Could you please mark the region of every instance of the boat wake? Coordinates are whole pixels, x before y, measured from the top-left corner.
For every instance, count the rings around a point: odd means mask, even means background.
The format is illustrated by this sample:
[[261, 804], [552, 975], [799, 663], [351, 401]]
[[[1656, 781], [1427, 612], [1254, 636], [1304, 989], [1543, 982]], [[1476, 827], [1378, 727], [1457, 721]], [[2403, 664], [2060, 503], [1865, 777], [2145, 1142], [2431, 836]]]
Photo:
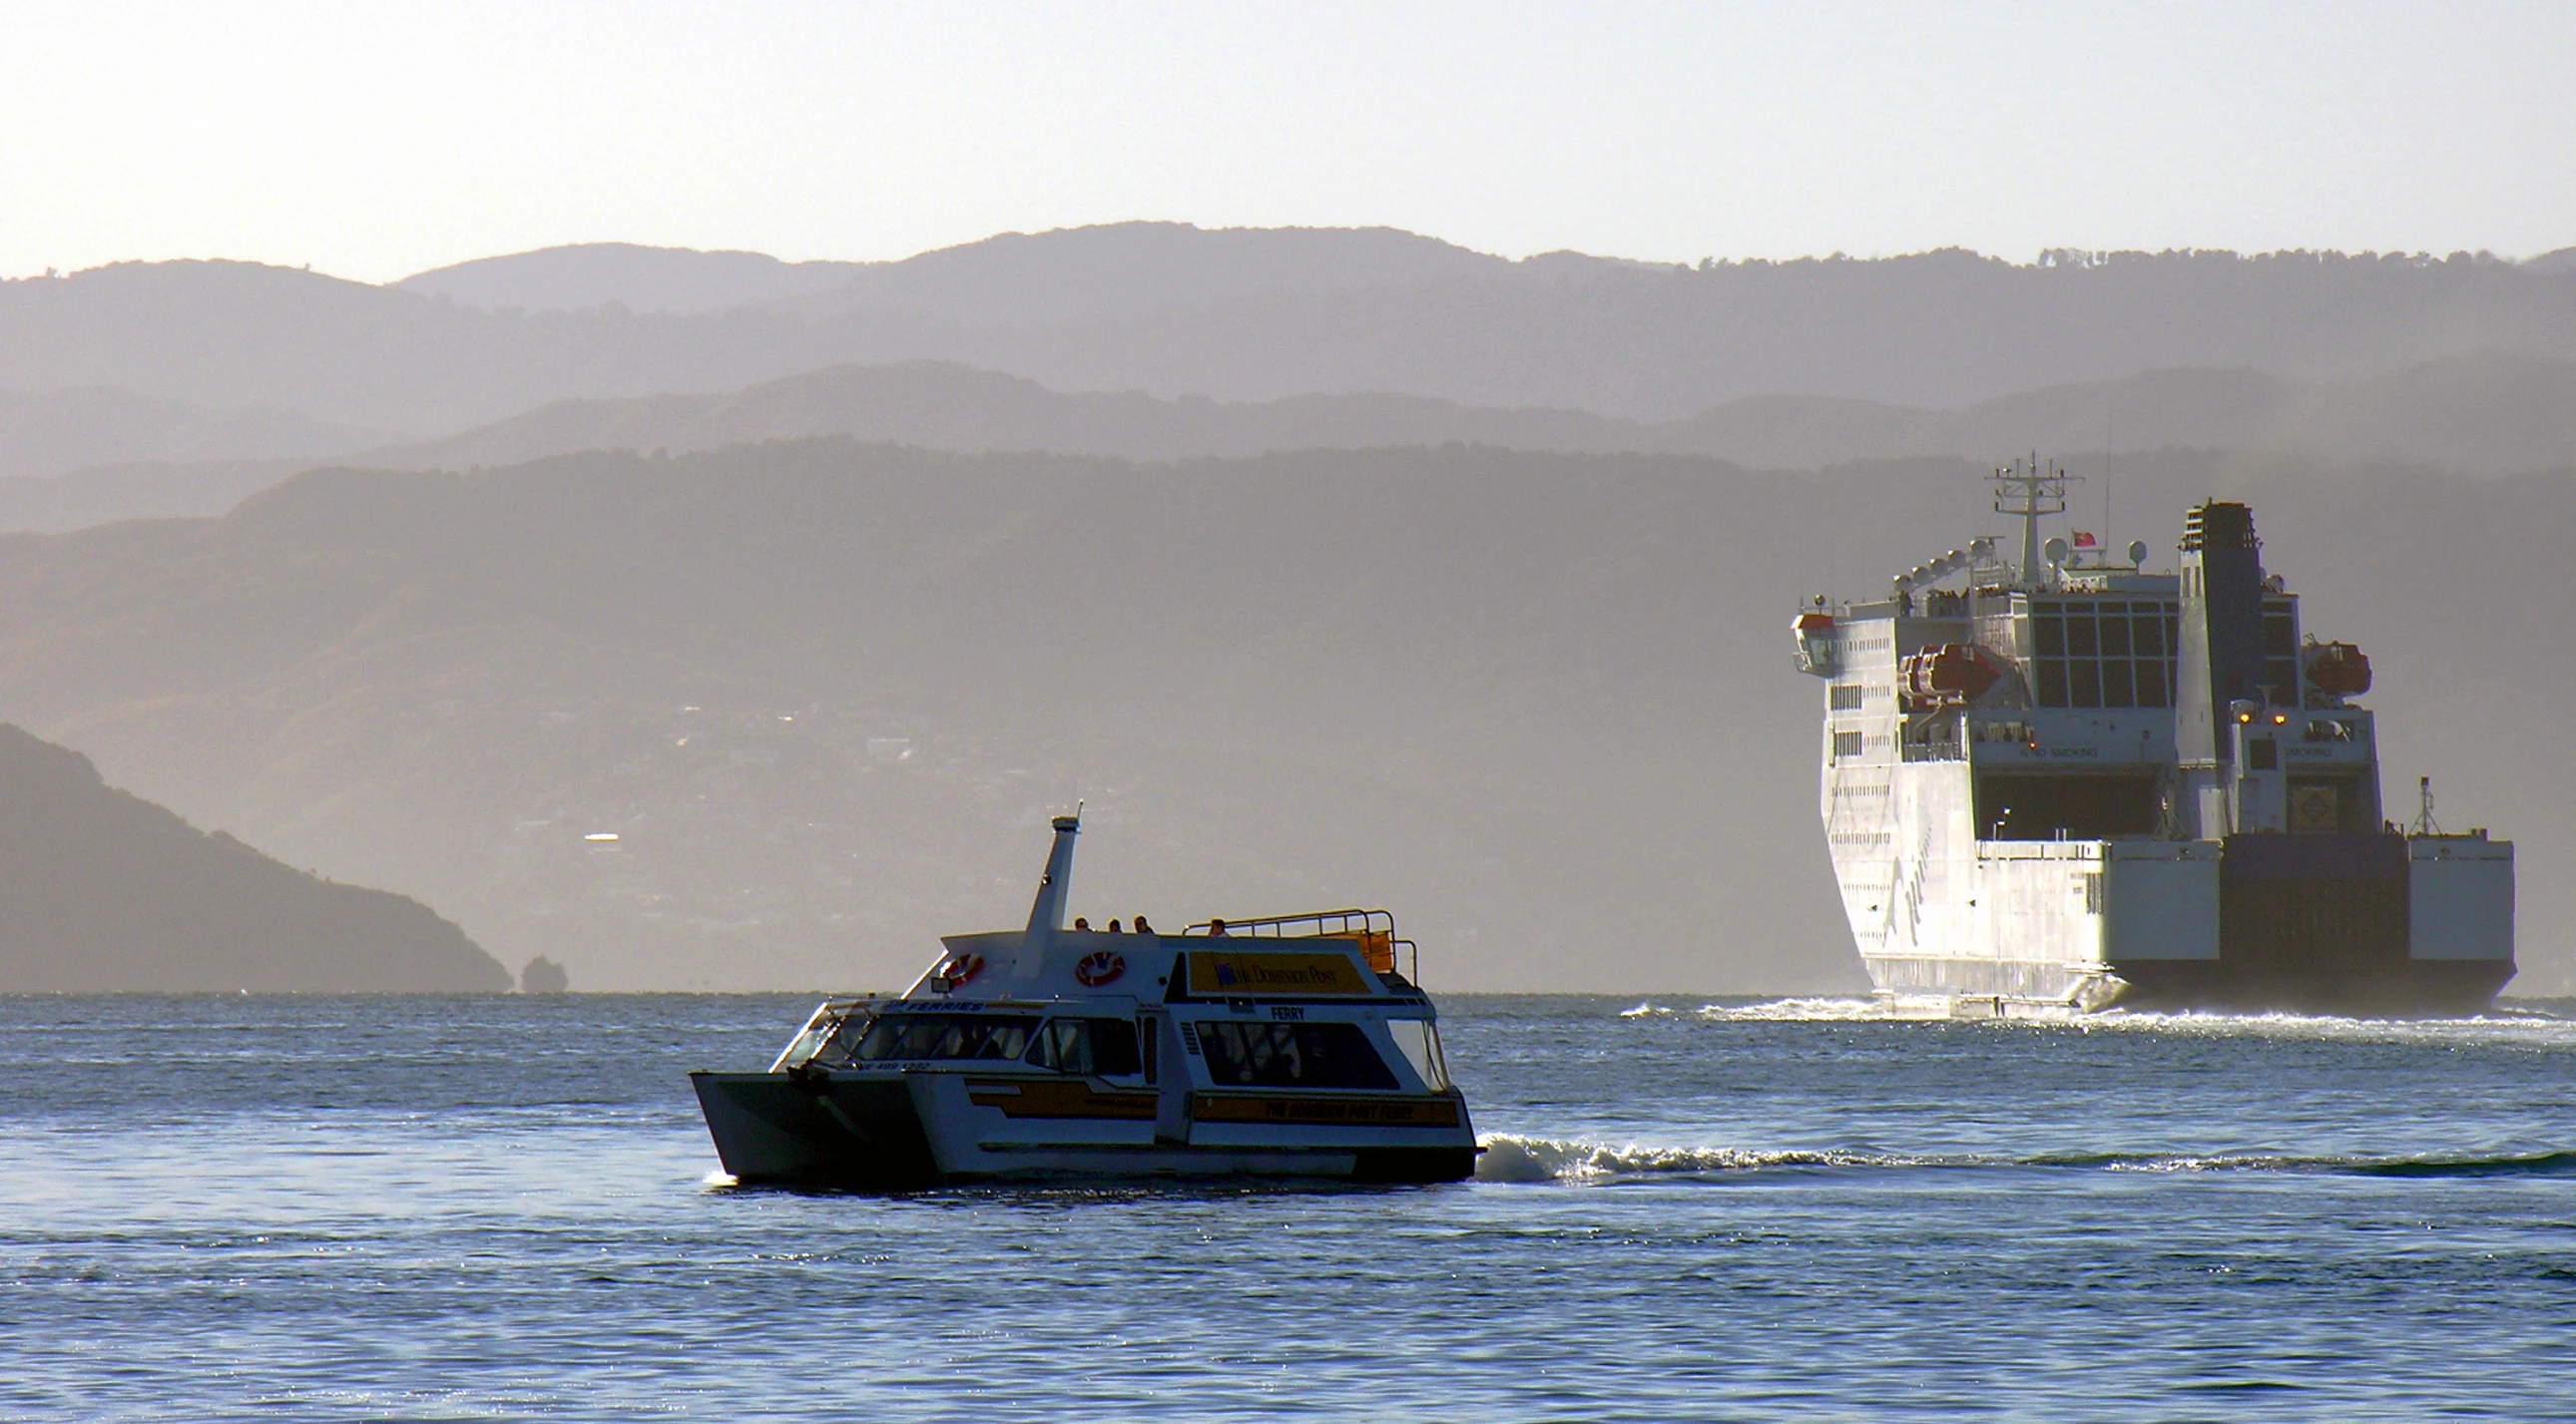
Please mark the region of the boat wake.
[[1853, 1152], [1800, 1150], [1770, 1151], [1629, 1145], [1618, 1147], [1582, 1142], [1498, 1134], [1485, 1137], [1476, 1173], [1477, 1180], [1497, 1182], [1584, 1182], [1648, 1176], [1684, 1176], [1795, 1168], [1901, 1168], [1945, 1165], [1942, 1159]]
[[1741, 1022], [1841, 1022], [1942, 1021], [1952, 1018], [1951, 1000], [1945, 996], [1874, 995], [1793, 997], [1745, 1003], [1707, 1003], [1694, 1010], [1696, 1016], [1706, 1020]]
[[1983, 1012], [1960, 1016], [1947, 996], [1869, 995], [1861, 996], [1802, 996], [1689, 1004], [1646, 1000], [1619, 1012], [1622, 1019], [1655, 1021], [1694, 1019], [1709, 1023], [1965, 1022], [2021, 1028], [2131, 1031], [2190, 1036], [2344, 1040], [2358, 1042], [2458, 1042], [2463, 1040], [2576, 1045], [2576, 1017], [2540, 1008], [2497, 1007], [2479, 1015], [2444, 1018], [2370, 1018], [2282, 1012], [2162, 1011], [2113, 1008], [2087, 1013], [2069, 1009], [2018, 1008], [2000, 1021]]
[[2389, 1157], [2262, 1154], [2110, 1153], [2050, 1154], [2026, 1157], [1894, 1154], [1831, 1150], [1761, 1150], [1604, 1144], [1497, 1134], [1485, 1137], [1475, 1179], [1491, 1183], [1604, 1184], [1626, 1179], [1701, 1177], [1769, 1171], [1861, 1171], [1989, 1169], [2177, 1174], [2202, 1173], [2267, 1173], [2415, 1178], [2576, 1177], [2576, 1151], [2491, 1155]]

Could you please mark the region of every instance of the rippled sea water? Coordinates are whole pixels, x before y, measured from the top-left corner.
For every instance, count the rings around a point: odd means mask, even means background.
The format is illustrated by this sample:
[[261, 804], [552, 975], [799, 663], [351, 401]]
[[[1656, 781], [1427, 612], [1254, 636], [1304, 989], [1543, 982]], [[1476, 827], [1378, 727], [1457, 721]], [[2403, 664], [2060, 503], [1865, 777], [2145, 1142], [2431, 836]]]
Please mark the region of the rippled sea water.
[[877, 1198], [725, 1188], [683, 1075], [690, 1067], [763, 1067], [811, 1003], [778, 997], [581, 996], [553, 999], [0, 999], [0, 1417], [53, 1419], [1226, 1418], [1309, 1412], [1363, 1418], [1730, 1419], [1956, 1415], [2040, 1418], [2565, 1418], [2576, 1414], [2576, 1021], [2562, 1003], [2455, 1024], [2111, 1016], [2079, 1024], [1917, 1022], [1846, 1001], [1450, 997], [1444, 1037], [1488, 1148], [1478, 1180], [1443, 1188], [1020, 1189]]

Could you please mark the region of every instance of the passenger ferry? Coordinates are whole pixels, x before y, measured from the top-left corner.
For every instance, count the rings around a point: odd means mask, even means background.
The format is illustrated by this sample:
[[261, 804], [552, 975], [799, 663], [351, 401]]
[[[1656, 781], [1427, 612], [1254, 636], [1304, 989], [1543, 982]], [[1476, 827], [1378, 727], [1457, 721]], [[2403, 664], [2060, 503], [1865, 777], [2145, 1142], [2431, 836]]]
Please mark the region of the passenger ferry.
[[691, 1077], [724, 1170], [738, 1181], [891, 1190], [1006, 1180], [1099, 1177], [1295, 1177], [1390, 1183], [1450, 1182], [1471, 1175], [1478, 1149], [1464, 1096], [1448, 1079], [1432, 1003], [1398, 961], [1419, 956], [1384, 911], [1354, 909], [1194, 924], [1177, 935], [1064, 927], [1079, 815], [1053, 819], [1054, 843], [1024, 929], [943, 938], [943, 955], [900, 997], [825, 1001], [766, 1072], [695, 1072]]
[[2306, 636], [2300, 598], [2264, 566], [2250, 508], [2212, 499], [2186, 514], [2174, 572], [2150, 572], [2143, 540], [2117, 559], [2041, 536], [2041, 517], [2064, 513], [2067, 475], [2034, 457], [1993, 473], [1997, 511], [2021, 521], [2019, 559], [1985, 536], [1894, 576], [1884, 599], [1839, 604], [1821, 596], [1794, 618], [1797, 666], [1823, 682], [1819, 807], [1849, 926], [1871, 980], [1886, 994], [1948, 997], [1955, 1012], [2078, 1011], [2120, 1005], [2378, 1013], [2470, 1012], [2486, 1007], [2514, 972], [2514, 846], [2479, 829], [2445, 835], [2433, 821], [2428, 785], [2414, 822], [2402, 829], [2383, 807], [2367, 658], [2354, 645]]

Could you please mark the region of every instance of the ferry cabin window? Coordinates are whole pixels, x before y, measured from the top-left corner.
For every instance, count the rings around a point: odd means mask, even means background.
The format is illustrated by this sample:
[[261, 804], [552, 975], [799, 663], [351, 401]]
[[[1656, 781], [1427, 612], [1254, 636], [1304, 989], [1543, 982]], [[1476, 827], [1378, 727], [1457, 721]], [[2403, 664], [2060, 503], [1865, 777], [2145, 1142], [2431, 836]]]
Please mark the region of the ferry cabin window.
[[1345, 1022], [1246, 1022], [1218, 1020], [1198, 1023], [1198, 1036], [1213, 1085], [1220, 1087], [1271, 1087], [1396, 1089], [1396, 1080], [1358, 1025]]
[[1024, 1060], [1034, 1065], [1070, 1074], [1119, 1076], [1134, 1075], [1141, 1069], [1135, 1025], [1127, 1020], [1058, 1018], [1047, 1021], [1036, 1033]]
[[931, 1059], [1017, 1060], [1025, 1053], [1036, 1021], [1030, 1018], [946, 1013], [900, 1013], [878, 1018], [851, 1056], [858, 1062]]
[[2087, 708], [2171, 707], [2175, 691], [2178, 605], [2160, 600], [2063, 600], [2038, 602], [2033, 606], [2034, 696], [2040, 706]]

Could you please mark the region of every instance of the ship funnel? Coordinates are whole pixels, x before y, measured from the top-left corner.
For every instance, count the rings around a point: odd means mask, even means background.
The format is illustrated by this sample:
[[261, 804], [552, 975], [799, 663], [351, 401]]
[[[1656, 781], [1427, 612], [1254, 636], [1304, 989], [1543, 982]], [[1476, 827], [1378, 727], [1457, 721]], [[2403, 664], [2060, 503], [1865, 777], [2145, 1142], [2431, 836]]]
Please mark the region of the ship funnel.
[[1079, 806], [1075, 814], [1052, 819], [1054, 837], [1045, 872], [1033, 902], [1026, 931], [1032, 937], [1063, 929], [1067, 907], [1075, 844], [1079, 831]]
[[2213, 500], [2188, 511], [2180, 553], [2180, 617], [2175, 718], [2178, 760], [2186, 792], [2194, 801], [2186, 828], [2199, 838], [2215, 837], [2234, 829], [2225, 790], [2234, 758], [2233, 705], [2242, 702], [2258, 708], [2266, 704], [2261, 546], [2247, 505]]

